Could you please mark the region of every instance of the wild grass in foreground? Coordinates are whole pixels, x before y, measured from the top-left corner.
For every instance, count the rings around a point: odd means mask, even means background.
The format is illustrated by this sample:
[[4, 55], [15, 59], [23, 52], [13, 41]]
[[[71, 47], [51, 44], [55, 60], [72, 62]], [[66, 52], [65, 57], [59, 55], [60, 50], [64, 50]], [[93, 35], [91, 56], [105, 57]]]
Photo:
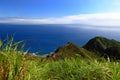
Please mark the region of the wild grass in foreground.
[[78, 59], [67, 59], [59, 61], [49, 63], [45, 64], [45, 65], [42, 70], [41, 79], [44, 80], [50, 79], [51, 80], [120, 80], [120, 64], [119, 62], [115, 62], [105, 61], [100, 62], [96, 60], [92, 60], [84, 59], [76, 58]]
[[115, 61], [113, 62], [108, 59], [109, 60], [101, 60], [103, 61], [94, 60], [84, 59], [80, 57], [73, 58], [71, 59], [67, 59], [67, 58], [63, 60], [55, 61], [56, 62], [52, 61], [43, 59], [41, 57], [37, 57], [32, 55], [25, 54], [25, 52], [21, 51], [23, 47], [19, 45], [21, 43], [19, 42], [14, 43], [13, 41], [13, 38], [10, 39], [6, 41], [8, 42], [0, 41], [0, 80], [120, 80], [120, 63], [119, 61]]
[[35, 58], [31, 55], [27, 55], [26, 53], [28, 52], [23, 52], [22, 49], [23, 49], [23, 45], [21, 45], [21, 41], [17, 42], [14, 43], [13, 38], [9, 38], [11, 39], [3, 40], [5, 41], [0, 40], [0, 80], [31, 80], [39, 78], [39, 77], [35, 74], [40, 72], [37, 72], [40, 66], [37, 65], [37, 61], [32, 59], [34, 59]]

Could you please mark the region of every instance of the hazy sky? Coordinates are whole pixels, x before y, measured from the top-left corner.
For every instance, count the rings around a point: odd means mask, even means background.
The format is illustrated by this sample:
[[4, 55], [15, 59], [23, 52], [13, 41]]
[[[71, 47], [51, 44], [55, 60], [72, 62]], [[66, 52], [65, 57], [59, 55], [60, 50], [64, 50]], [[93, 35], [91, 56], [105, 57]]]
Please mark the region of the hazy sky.
[[12, 22], [19, 23], [31, 23], [31, 22], [36, 24], [40, 23], [50, 23], [52, 24], [57, 23], [61, 23], [65, 24], [65, 23], [69, 24], [70, 23], [74, 23], [98, 25], [114, 25], [119, 26], [120, 24], [120, 0], [0, 0], [0, 23]]
[[114, 12], [120, 12], [120, 0], [0, 0], [0, 17], [15, 17], [32, 18], [38, 18], [55, 17], [59, 17], [73, 15], [86, 14], [97, 13]]

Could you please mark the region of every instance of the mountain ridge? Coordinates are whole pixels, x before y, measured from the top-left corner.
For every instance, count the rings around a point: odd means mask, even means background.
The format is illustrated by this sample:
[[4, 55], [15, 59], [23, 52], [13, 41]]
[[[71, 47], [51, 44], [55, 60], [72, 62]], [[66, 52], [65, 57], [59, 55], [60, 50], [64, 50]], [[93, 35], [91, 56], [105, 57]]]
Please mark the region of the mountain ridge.
[[95, 37], [91, 39], [82, 47], [80, 47], [75, 44], [71, 42], [69, 42], [65, 45], [60, 47], [57, 49], [52, 54], [48, 54], [47, 57], [49, 59], [57, 60], [67, 58], [65, 57], [69, 58], [76, 57], [76, 55], [78, 55], [82, 57], [83, 58], [93, 59], [97, 57], [108, 57], [118, 59], [120, 59], [120, 57], [117, 56], [120, 56], [120, 42], [113, 39], [109, 39], [101, 36], [96, 36], [98, 37]]

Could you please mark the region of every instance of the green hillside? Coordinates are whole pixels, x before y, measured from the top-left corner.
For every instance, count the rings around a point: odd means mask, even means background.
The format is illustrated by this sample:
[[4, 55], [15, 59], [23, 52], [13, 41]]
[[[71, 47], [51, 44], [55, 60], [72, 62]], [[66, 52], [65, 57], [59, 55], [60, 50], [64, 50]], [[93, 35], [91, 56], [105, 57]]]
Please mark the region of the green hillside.
[[90, 58], [94, 59], [92, 58], [103, 57], [109, 57], [115, 59], [120, 59], [120, 42], [117, 41], [113, 39], [109, 39], [104, 37], [96, 37], [88, 41], [88, 43], [87, 43], [82, 47], [80, 47], [70, 42], [69, 42], [65, 45], [61, 47], [58, 48], [54, 53], [47, 55], [48, 60], [49, 59], [56, 60], [63, 59], [67, 57], [68, 58], [75, 57], [79, 55], [80, 56], [83, 58], [89, 58], [90, 60]]
[[[102, 56], [107, 55], [108, 56], [114, 54], [116, 54], [114, 51], [113, 53], [113, 51], [117, 50], [116, 49], [119, 50], [120, 50], [119, 46], [120, 48], [120, 42], [113, 39], [108, 39], [104, 37], [96, 37], [92, 39], [88, 41], [89, 42], [82, 47], [90, 51], [94, 52], [98, 55]], [[112, 52], [110, 52], [111, 53], [107, 52], [108, 48], [109, 50], [110, 51], [110, 49], [114, 49], [112, 47], [116, 48], [115, 50], [111, 50]], [[118, 51], [117, 55], [118, 54], [120, 54]], [[113, 56], [114, 56], [115, 55], [113, 55]]]
[[70, 42], [67, 43], [67, 44], [63, 46], [58, 48], [55, 52], [49, 55], [47, 55], [47, 58], [51, 59], [56, 60], [67, 58], [75, 57], [80, 56], [83, 58], [87, 58], [91, 59], [92, 58], [96, 58], [96, 55], [87, 50], [76, 45]]
[[108, 56], [113, 59], [120, 59], [120, 46], [114, 46], [116, 47], [111, 47], [106, 49], [105, 51]]
[[[37, 56], [32, 54], [27, 54], [30, 52], [23, 52], [23, 46], [25, 45], [21, 45], [21, 41], [19, 42], [14, 42], [13, 38], [11, 39], [2, 41], [1, 39], [0, 44], [0, 80], [120, 80], [120, 64], [119, 60], [115, 60], [113, 61], [109, 59], [111, 58], [104, 59], [106, 58], [96, 56], [95, 53], [93, 53], [83, 48], [79, 47], [72, 43], [70, 43], [70, 42], [63, 46], [58, 48], [54, 53], [48, 55], [40, 56], [41, 55]], [[98, 45], [96, 49], [96, 47], [94, 47], [96, 51], [98, 51], [100, 54], [98, 47], [100, 46], [103, 49], [105, 49], [105, 53], [110, 56], [110, 57], [119, 59], [119, 55], [120, 51], [119, 42], [118, 42], [114, 40], [110, 40], [102, 37], [102, 41], [100, 37], [96, 37], [99, 39], [94, 43], [97, 45]], [[104, 40], [108, 41], [107, 43], [103, 43], [105, 42]], [[97, 44], [99, 43], [100, 45]], [[95, 50], [90, 50], [93, 51]]]

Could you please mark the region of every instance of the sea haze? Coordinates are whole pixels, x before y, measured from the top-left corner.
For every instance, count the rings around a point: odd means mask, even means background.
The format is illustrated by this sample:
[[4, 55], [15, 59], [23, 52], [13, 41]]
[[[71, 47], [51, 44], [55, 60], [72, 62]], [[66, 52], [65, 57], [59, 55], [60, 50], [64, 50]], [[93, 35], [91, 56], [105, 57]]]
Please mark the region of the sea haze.
[[4, 24], [0, 24], [0, 37], [1, 39], [5, 39], [5, 38], [8, 34], [9, 36], [15, 34], [14, 39], [16, 40], [14, 41], [24, 40], [25, 44], [26, 44], [25, 49], [29, 49], [29, 52], [32, 53], [36, 53], [36, 52], [40, 54], [44, 54], [49, 53], [55, 51], [55, 49], [59, 47], [60, 46], [62, 46], [68, 42], [72, 42], [80, 46], [82, 46], [90, 39], [96, 36], [102, 36], [120, 41], [120, 36], [119, 31], [104, 30], [94, 29], [89, 29], [84, 27], [86, 26], [82, 25], [57, 25], [53, 24], [37, 25], [22, 25]]

